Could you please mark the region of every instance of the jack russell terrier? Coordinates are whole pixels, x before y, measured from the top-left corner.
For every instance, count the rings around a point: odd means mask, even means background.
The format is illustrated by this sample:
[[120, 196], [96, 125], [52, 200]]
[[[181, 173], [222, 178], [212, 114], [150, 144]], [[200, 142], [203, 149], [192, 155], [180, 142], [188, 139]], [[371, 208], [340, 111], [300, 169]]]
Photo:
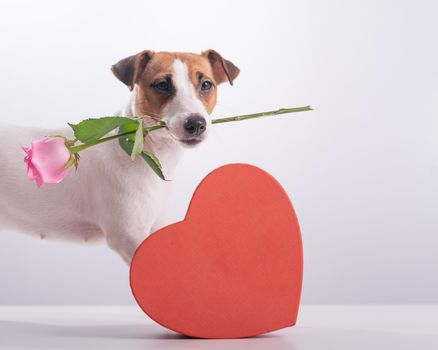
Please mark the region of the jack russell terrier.
[[[97, 242], [103, 240], [129, 264], [137, 247], [151, 233], [167, 224], [169, 196], [172, 183], [160, 179], [139, 156], [133, 161], [122, 150], [117, 141], [105, 143], [85, 151], [77, 172], [70, 175], [57, 185], [46, 185], [39, 189], [27, 178], [21, 146], [30, 144], [34, 140], [51, 135], [64, 135], [72, 138], [72, 129], [46, 129], [28, 128], [3, 124], [0, 129], [0, 229], [12, 229], [28, 233], [43, 239], [52, 239], [81, 242]], [[147, 50], [121, 60], [112, 67], [112, 71], [117, 78], [129, 87], [131, 94], [129, 102], [117, 115], [130, 116], [151, 116], [166, 122], [167, 128], [151, 132], [145, 139], [145, 148], [157, 156], [161, 163], [165, 177], [171, 179], [184, 148], [195, 146], [205, 139], [211, 120], [210, 115], [216, 103], [218, 85], [224, 82], [232, 84], [240, 70], [214, 50], [207, 50], [201, 54], [185, 53], [155, 52]]]

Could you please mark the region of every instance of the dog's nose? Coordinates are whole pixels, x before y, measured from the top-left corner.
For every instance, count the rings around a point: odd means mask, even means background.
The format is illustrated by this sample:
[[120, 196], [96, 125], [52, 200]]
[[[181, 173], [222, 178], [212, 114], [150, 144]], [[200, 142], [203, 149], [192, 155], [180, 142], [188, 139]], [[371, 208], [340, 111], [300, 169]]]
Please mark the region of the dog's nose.
[[205, 118], [200, 115], [196, 114], [193, 114], [186, 119], [184, 123], [184, 128], [187, 133], [192, 137], [196, 137], [202, 134], [206, 129], [206, 122]]

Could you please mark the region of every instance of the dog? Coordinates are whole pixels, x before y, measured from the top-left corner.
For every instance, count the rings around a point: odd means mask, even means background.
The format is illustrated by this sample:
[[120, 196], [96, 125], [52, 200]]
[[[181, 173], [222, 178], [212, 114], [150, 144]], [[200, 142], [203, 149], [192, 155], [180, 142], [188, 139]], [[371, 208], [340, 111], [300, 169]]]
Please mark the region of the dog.
[[[69, 174], [61, 183], [54, 185], [45, 185], [40, 189], [27, 178], [21, 147], [28, 145], [34, 140], [51, 135], [64, 135], [73, 139], [72, 129], [40, 129], [3, 124], [0, 131], [0, 229], [11, 229], [31, 234], [42, 239], [47, 239], [91, 243], [105, 241], [129, 265], [137, 247], [150, 234], [168, 223], [169, 207], [172, 182], [160, 179], [139, 156], [133, 162], [116, 141], [107, 142], [83, 152], [77, 172]], [[113, 74], [131, 90], [129, 102], [116, 114], [129, 117], [140, 116], [150, 116], [166, 123], [167, 127], [150, 133], [145, 137], [144, 146], [147, 151], [156, 155], [162, 164], [163, 172], [167, 179], [173, 179], [176, 166], [185, 149], [199, 145], [207, 136], [211, 121], [211, 115], [217, 99], [217, 86], [223, 82], [233, 83], [241, 70], [214, 50], [207, 50], [200, 54], [172, 52], [155, 52], [146, 50], [121, 60], [111, 67]]]

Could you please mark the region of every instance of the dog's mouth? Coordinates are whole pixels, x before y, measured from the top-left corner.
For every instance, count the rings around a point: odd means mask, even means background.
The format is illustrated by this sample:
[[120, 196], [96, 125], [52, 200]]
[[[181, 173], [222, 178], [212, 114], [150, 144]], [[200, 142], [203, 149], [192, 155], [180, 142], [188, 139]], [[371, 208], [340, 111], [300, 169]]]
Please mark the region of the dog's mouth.
[[203, 138], [198, 137], [198, 138], [181, 139], [179, 140], [184, 146], [189, 147], [193, 147], [199, 144], [203, 141]]
[[170, 135], [172, 139], [173, 139], [182, 145], [183, 147], [190, 148], [194, 147], [200, 144], [205, 139], [205, 135], [200, 136], [196, 137], [192, 137], [184, 138], [179, 137], [173, 133], [168, 129]]

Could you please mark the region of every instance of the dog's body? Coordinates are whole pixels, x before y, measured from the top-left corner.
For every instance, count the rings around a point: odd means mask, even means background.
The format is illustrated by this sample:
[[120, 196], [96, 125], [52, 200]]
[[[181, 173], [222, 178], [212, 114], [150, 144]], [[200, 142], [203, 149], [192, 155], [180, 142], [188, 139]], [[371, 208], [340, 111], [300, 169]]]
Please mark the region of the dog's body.
[[[169, 195], [173, 183], [161, 180], [139, 156], [133, 162], [115, 141], [107, 142], [83, 152], [78, 171], [69, 175], [58, 185], [45, 185], [39, 189], [27, 179], [21, 147], [45, 136], [62, 135], [73, 138], [71, 129], [44, 129], [26, 128], [3, 124], [0, 131], [0, 229], [14, 229], [35, 235], [43, 239], [57, 239], [81, 242], [96, 242], [104, 240], [129, 264], [136, 249], [146, 236], [167, 223]], [[157, 156], [163, 167], [163, 172], [168, 179], [172, 179], [175, 168], [183, 152], [184, 146], [189, 147], [200, 142], [205, 136], [210, 114], [216, 102], [216, 85], [228, 80], [231, 84], [240, 71], [231, 63], [215, 52], [210, 50], [200, 55], [180, 53], [156, 53], [145, 51], [122, 60], [112, 67], [114, 74], [132, 90], [130, 101], [118, 115], [131, 116], [149, 115], [166, 122], [168, 128], [151, 132], [145, 139], [145, 148]]]

